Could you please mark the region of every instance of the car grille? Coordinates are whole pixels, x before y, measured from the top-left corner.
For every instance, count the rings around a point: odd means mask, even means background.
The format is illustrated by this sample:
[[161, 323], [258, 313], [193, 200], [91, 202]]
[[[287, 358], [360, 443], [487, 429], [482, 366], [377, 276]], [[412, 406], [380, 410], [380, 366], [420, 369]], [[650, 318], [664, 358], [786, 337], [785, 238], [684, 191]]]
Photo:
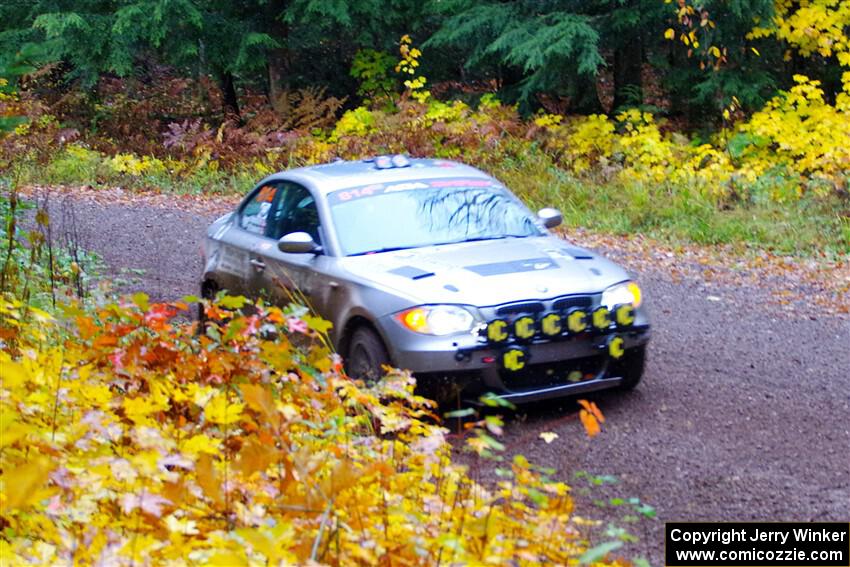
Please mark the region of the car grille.
[[569, 296], [556, 299], [553, 303], [553, 310], [564, 310], [575, 307], [586, 308], [590, 308], [593, 303], [592, 296]]
[[525, 313], [535, 314], [540, 313], [549, 309], [562, 311], [573, 307], [590, 308], [593, 304], [593, 296], [589, 295], [572, 295], [557, 298], [551, 301], [530, 301], [505, 304], [497, 307], [495, 310], [497, 316], [513, 315]]
[[500, 377], [506, 389], [513, 391], [518, 391], [557, 386], [569, 383], [568, 375], [576, 370], [582, 373], [582, 381], [587, 381], [596, 378], [605, 369], [606, 357], [599, 355], [586, 357], [564, 361], [536, 364], [531, 364], [522, 370], [515, 372], [500, 369]]
[[526, 302], [522, 303], [504, 305], [496, 309], [496, 315], [508, 315], [526, 313], [538, 313], [544, 311], [544, 304], [541, 302]]

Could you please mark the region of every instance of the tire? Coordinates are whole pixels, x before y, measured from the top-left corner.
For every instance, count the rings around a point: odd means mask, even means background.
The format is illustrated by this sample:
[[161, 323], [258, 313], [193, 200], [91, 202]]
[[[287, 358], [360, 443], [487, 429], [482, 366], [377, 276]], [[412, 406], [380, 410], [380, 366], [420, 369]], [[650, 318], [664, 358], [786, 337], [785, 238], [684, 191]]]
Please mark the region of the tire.
[[622, 390], [628, 391], [636, 388], [641, 381], [644, 373], [646, 357], [646, 345], [628, 350], [621, 360], [616, 363], [615, 371], [619, 373], [623, 378], [623, 380], [619, 387]]
[[[197, 330], [197, 334], [202, 335], [206, 334], [206, 330], [210, 322], [206, 316], [204, 305], [204, 301], [197, 302], [197, 319], [198, 323]], [[202, 283], [200, 293], [202, 300], [209, 300], [215, 298], [217, 291], [217, 287], [215, 283], [209, 280]]]
[[354, 331], [349, 342], [345, 364], [348, 375], [356, 379], [360, 379], [369, 385], [378, 382], [384, 374], [382, 366], [389, 364], [389, 357], [384, 343], [374, 330], [365, 326], [359, 326]]

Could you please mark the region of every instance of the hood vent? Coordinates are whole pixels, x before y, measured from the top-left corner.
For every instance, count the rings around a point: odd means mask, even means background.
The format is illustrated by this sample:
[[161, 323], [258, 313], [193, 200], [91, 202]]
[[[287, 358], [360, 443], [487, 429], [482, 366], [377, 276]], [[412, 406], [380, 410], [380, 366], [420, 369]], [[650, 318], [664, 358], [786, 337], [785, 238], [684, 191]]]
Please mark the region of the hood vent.
[[412, 280], [417, 280], [429, 277], [434, 276], [434, 272], [427, 271], [413, 266], [404, 266], [388, 271], [390, 273], [411, 279]]

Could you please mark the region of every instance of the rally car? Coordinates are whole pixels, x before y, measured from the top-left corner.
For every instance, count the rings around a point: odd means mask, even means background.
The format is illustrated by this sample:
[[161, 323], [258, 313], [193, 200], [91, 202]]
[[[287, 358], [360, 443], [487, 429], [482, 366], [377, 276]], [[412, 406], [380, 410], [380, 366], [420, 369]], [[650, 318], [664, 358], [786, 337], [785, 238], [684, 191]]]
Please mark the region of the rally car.
[[333, 324], [330, 337], [352, 377], [378, 380], [388, 365], [411, 370], [422, 386], [461, 387], [467, 396], [491, 391], [512, 402], [526, 402], [614, 387], [633, 388], [641, 380], [650, 328], [640, 288], [620, 266], [549, 233], [563, 220], [557, 209], [545, 208], [533, 215], [500, 181], [473, 167], [440, 159], [411, 159], [400, 155], [336, 162], [275, 173], [260, 181], [234, 211], [218, 219], [208, 228], [201, 294], [210, 298], [220, 290], [285, 304], [297, 297], [305, 299], [313, 310]]

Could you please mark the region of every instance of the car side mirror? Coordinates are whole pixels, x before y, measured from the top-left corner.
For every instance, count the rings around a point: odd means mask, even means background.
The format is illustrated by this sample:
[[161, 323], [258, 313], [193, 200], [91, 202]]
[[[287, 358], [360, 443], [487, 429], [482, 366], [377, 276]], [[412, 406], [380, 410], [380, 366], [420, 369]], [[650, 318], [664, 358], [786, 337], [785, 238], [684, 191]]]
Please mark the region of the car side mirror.
[[309, 234], [305, 232], [293, 232], [285, 235], [278, 240], [278, 249], [284, 253], [296, 254], [317, 253], [321, 251], [321, 247], [317, 244]]
[[537, 214], [538, 217], [543, 223], [546, 228], [553, 228], [558, 226], [562, 223], [563, 219], [561, 212], [557, 209], [548, 207], [539, 210]]

